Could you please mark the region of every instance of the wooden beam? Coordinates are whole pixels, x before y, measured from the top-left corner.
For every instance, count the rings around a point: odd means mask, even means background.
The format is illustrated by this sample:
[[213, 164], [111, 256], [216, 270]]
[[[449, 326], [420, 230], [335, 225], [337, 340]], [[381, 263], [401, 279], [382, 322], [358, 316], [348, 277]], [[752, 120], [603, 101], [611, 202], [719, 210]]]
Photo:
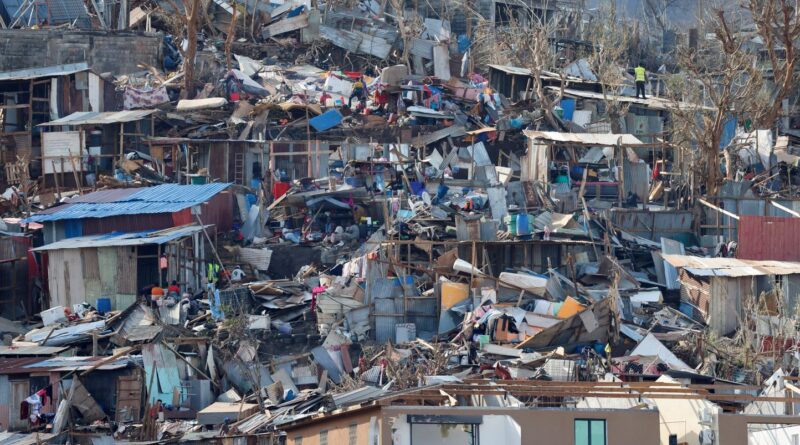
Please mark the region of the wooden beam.
[[741, 219], [740, 218], [739, 216], [719, 207], [716, 206], [702, 199], [698, 199], [698, 202], [710, 208], [726, 215], [737, 220]]
[[784, 211], [795, 217], [796, 217], [800, 218], [800, 213], [797, 212], [778, 203], [771, 200], [767, 201], [772, 205], [779, 209]]

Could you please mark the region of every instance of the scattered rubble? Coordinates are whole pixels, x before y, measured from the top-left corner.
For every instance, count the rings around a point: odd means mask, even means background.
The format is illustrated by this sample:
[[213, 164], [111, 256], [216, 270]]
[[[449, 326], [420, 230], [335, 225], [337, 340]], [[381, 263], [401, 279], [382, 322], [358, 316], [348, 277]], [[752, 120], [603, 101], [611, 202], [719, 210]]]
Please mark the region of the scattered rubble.
[[[532, 443], [524, 435], [547, 443], [628, 444], [790, 443], [800, 398], [797, 313], [800, 255], [793, 249], [799, 224], [796, 107], [779, 84], [774, 95], [786, 103], [783, 115], [673, 91], [688, 69], [678, 62], [683, 55], [663, 47], [651, 78], [639, 80], [631, 54], [614, 54], [607, 39], [619, 37], [620, 53], [635, 45], [620, 36], [589, 37], [599, 21], [620, 19], [557, 2], [546, 11], [491, 2], [491, 21], [465, 5], [443, 2], [439, 13], [394, 2], [289, 2], [160, 1], [80, 4], [80, 14], [46, 11], [30, 0], [10, 11], [0, 4], [1, 28], [90, 29], [103, 33], [139, 31], [160, 46], [155, 67], [149, 54], [134, 72], [98, 72], [99, 62], [51, 63], [0, 72], [0, 345], [1, 443], [302, 443], [304, 439], [358, 443], [467, 443], [484, 442]], [[726, 48], [735, 43], [722, 11], [712, 35]], [[679, 126], [703, 121], [714, 145]], [[748, 40], [756, 53], [776, 51], [761, 37]], [[515, 66], [534, 47], [541, 66]], [[697, 27], [685, 37], [697, 49]]]

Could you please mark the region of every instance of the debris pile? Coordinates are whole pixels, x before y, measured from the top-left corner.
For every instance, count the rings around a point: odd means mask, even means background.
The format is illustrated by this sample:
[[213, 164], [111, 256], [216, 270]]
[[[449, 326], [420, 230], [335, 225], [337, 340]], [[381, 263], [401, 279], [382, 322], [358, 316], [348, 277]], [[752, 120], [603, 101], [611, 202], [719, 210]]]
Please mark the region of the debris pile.
[[[665, 44], [651, 79], [620, 36], [592, 36], [604, 15], [559, 3], [551, 9], [527, 11], [492, 4], [491, 21], [461, 5], [411, 9], [398, 2], [264, 3], [184, 0], [82, 5], [73, 20], [42, 20], [32, 0], [0, 18], [3, 28], [93, 29], [86, 62], [17, 67], [0, 73], [0, 303], [0, 393], [12, 395], [9, 410], [0, 410], [2, 443], [128, 442], [289, 443], [368, 435], [371, 443], [440, 443], [447, 435], [462, 444], [502, 437], [519, 444], [521, 431], [548, 431], [547, 415], [569, 417], [576, 437], [606, 438], [636, 437], [644, 443], [769, 443], [770, 434], [790, 434], [798, 398], [797, 303], [800, 256], [795, 251], [798, 138], [790, 124], [788, 91], [776, 90], [788, 113], [764, 124], [769, 112], [675, 89], [689, 70]], [[119, 38], [142, 50], [134, 70], [100, 71]], [[785, 420], [780, 428], [748, 428], [760, 415]], [[721, 12], [722, 27], [706, 34], [734, 45]], [[701, 138], [679, 125], [703, 123]], [[772, 40], [749, 41], [757, 54]], [[712, 79], [723, 83], [733, 60]]]

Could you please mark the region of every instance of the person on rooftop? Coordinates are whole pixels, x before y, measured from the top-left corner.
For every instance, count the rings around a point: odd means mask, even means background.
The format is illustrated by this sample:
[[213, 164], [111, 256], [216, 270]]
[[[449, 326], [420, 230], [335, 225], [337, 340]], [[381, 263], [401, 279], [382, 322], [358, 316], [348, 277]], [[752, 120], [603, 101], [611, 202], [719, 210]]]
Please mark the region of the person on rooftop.
[[638, 99], [641, 91], [641, 98], [646, 100], [645, 91], [645, 85], [647, 81], [647, 76], [646, 69], [642, 65], [641, 61], [634, 69], [635, 76], [636, 92], [636, 96]]

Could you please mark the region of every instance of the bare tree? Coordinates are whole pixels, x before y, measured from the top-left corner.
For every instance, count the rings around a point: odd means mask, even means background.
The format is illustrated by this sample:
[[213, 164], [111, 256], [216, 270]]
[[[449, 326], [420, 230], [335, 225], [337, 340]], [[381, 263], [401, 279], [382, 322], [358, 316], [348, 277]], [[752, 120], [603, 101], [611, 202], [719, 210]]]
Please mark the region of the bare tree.
[[713, 41], [705, 42], [695, 50], [688, 48], [679, 48], [678, 62], [682, 72], [667, 79], [667, 93], [674, 100], [671, 107], [673, 144], [686, 153], [685, 158], [693, 160], [692, 172], [695, 176], [697, 184], [705, 184], [706, 193], [714, 194], [721, 182], [721, 145], [725, 124], [734, 112], [741, 114], [748, 112], [758, 100], [763, 84], [760, 71], [753, 64], [753, 56], [742, 48], [743, 39], [732, 30], [725, 12], [716, 9], [705, 22], [708, 30], [716, 37]]
[[174, 0], [169, 0], [172, 7], [175, 11], [174, 18], [183, 25], [186, 31], [187, 46], [185, 52], [179, 45], [179, 50], [182, 54], [184, 61], [183, 65], [184, 73], [184, 90], [186, 97], [190, 99], [195, 96], [195, 87], [194, 64], [197, 51], [197, 36], [199, 19], [202, 7], [200, 0], [183, 0], [180, 7]]
[[667, 10], [678, 2], [678, 0], [643, 0], [643, 6], [646, 15], [654, 20], [662, 33], [669, 28], [667, 21]]
[[[521, 1], [510, 5], [506, 23], [496, 24], [479, 17], [479, 21], [476, 27], [473, 45], [473, 56], [477, 59], [490, 63], [505, 64], [528, 69], [531, 77], [531, 90], [539, 104], [549, 125], [554, 128], [559, 128], [553, 109], [561, 99], [566, 83], [566, 76], [563, 71], [564, 60], [551, 42], [551, 38], [557, 35], [563, 24], [559, 20], [540, 13], [529, 4]], [[551, 91], [546, 84], [545, 77], [556, 79], [560, 85], [558, 91]]]
[[606, 113], [610, 122], [612, 132], [616, 134], [622, 133], [621, 120], [627, 113], [629, 104], [620, 100], [626, 85], [626, 78], [623, 67], [627, 64], [625, 58], [630, 42], [630, 37], [623, 23], [619, 21], [616, 8], [616, 0], [609, 0], [595, 17], [588, 32], [588, 39], [592, 44], [588, 61], [601, 86]]
[[771, 101], [758, 114], [754, 116], [754, 120], [760, 128], [772, 128], [781, 110], [782, 101], [789, 95], [793, 88], [797, 69], [800, 64], [800, 48], [796, 48], [800, 34], [800, 19], [798, 15], [798, 5], [796, 0], [747, 0], [744, 6], [750, 14], [763, 43], [774, 78], [774, 84]]

